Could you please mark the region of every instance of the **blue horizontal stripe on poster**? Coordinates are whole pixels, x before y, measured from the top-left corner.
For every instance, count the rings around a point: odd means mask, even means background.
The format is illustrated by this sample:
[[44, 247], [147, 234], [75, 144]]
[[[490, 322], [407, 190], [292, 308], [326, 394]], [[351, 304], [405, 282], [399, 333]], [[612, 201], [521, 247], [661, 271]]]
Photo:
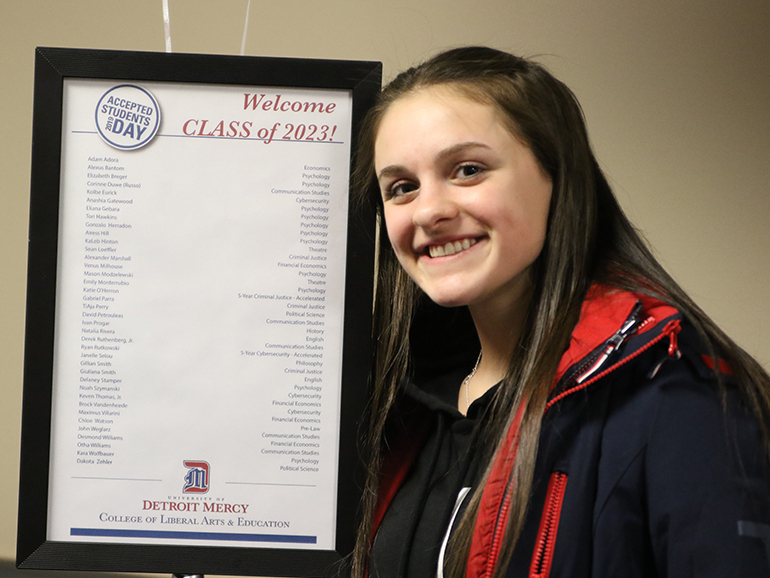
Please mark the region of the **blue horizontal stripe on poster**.
[[141, 538], [171, 539], [208, 540], [231, 541], [260, 542], [297, 543], [312, 544], [317, 543], [317, 536], [256, 534], [224, 533], [139, 530], [100, 529], [88, 528], [71, 528], [70, 535], [75, 536], [106, 537]]

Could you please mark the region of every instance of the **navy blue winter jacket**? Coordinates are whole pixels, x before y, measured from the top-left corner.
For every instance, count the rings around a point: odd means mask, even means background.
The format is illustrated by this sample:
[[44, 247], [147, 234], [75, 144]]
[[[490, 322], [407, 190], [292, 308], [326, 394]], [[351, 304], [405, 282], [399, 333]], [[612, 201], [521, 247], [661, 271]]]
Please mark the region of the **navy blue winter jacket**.
[[[508, 578], [533, 577], [570, 578], [647, 577], [770, 577], [770, 470], [757, 422], [738, 397], [727, 365], [706, 355], [696, 334], [674, 309], [642, 296], [594, 288], [587, 299], [570, 346], [562, 359], [543, 421], [529, 513], [507, 571]], [[514, 425], [496, 459], [492, 475], [485, 485], [466, 573], [471, 578], [491, 577], [497, 565], [512, 484], [511, 467], [518, 442]], [[392, 446], [383, 466], [379, 506], [375, 518], [375, 530], [420, 448], [419, 424]]]

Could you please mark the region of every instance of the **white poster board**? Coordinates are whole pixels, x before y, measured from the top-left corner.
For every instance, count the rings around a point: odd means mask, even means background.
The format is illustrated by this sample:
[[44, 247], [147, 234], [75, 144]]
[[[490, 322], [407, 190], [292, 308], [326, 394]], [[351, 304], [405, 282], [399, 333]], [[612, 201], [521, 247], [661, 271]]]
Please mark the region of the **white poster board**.
[[[334, 540], [343, 306], [347, 225], [351, 98], [349, 92], [293, 89], [246, 91], [241, 87], [144, 83], [140, 86], [99, 80], [69, 79], [65, 81], [57, 310], [56, 324], [49, 540], [154, 540], [169, 544], [226, 542], [291, 543], [297, 547], [332, 549]], [[151, 141], [137, 150], [121, 150], [108, 143], [98, 132], [147, 134], [160, 113], [163, 122]], [[150, 93], [158, 104], [133, 113], [139, 100]]]

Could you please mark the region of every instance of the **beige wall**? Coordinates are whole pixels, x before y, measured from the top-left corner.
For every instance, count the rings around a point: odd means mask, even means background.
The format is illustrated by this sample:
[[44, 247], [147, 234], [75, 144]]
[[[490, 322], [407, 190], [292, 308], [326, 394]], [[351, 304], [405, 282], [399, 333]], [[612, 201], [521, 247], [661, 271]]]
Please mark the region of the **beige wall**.
[[[584, 106], [598, 158], [615, 185], [619, 198], [672, 274], [737, 341], [770, 367], [770, 308], [766, 296], [770, 281], [770, 160], [770, 4], [765, 0], [652, 0], [645, 2], [619, 2], [612, 0], [478, 0], [474, 6], [467, 0], [277, 0], [252, 3], [246, 54], [378, 60], [384, 61], [386, 77], [439, 49], [460, 44], [487, 44], [525, 55], [535, 55], [573, 88]], [[0, 555], [1, 559], [15, 556], [16, 497], [24, 325], [26, 247], [34, 46], [52, 46], [163, 51], [162, 0], [0, 0], [0, 355]], [[239, 53], [247, 0], [171, 0], [171, 28], [175, 52]]]

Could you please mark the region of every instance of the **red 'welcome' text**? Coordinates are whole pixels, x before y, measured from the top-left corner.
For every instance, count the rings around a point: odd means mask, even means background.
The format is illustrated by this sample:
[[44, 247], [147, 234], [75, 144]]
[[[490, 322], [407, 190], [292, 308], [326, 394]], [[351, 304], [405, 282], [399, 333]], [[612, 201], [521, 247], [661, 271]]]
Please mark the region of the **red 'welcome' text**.
[[299, 101], [283, 100], [281, 95], [277, 94], [274, 99], [268, 99], [265, 94], [256, 94], [244, 93], [244, 110], [252, 109], [257, 110], [282, 112], [305, 113], [324, 113], [329, 114], [333, 113], [336, 108], [336, 103], [330, 103], [307, 101]]

